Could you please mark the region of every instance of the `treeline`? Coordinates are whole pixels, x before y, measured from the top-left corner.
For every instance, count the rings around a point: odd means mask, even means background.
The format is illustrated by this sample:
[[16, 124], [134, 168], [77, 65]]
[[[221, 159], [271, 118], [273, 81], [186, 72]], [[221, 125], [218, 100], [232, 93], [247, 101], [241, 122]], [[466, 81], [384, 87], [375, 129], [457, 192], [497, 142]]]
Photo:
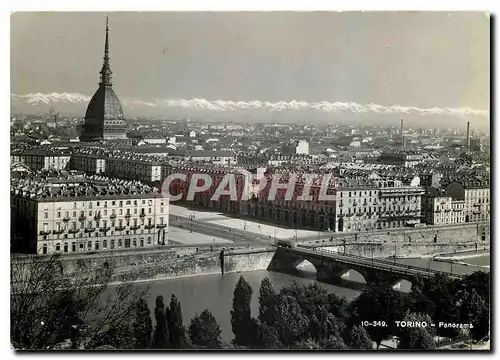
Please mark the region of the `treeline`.
[[[400, 349], [436, 349], [435, 335], [454, 339], [481, 340], [489, 333], [489, 273], [477, 272], [461, 280], [438, 276], [426, 281], [417, 280], [409, 294], [399, 292], [386, 285], [370, 286], [357, 298], [351, 302], [329, 293], [317, 283], [301, 287], [294, 282], [277, 292], [267, 277], [262, 282], [258, 293], [259, 312], [257, 317], [252, 317], [250, 305], [254, 289], [241, 276], [235, 288], [231, 316], [231, 327], [235, 338], [231, 344], [223, 344], [220, 328], [211, 313], [207, 309], [192, 320], [186, 332], [182, 326], [180, 305], [173, 295], [167, 313], [167, 322], [162, 321], [163, 308], [162, 298], [158, 297], [155, 311], [156, 327], [154, 334], [171, 334], [163, 337], [171, 341], [162, 342], [162, 348], [203, 348], [218, 349], [222, 348], [259, 349], [357, 349], [366, 350], [373, 349], [373, 341], [379, 347], [383, 340], [397, 335]], [[396, 320], [408, 323], [425, 322], [427, 327], [396, 326]], [[462, 327], [439, 326], [439, 324], [471, 324], [472, 328]], [[158, 342], [153, 341], [153, 348], [157, 348]], [[178, 334], [186, 334], [185, 338]], [[176, 316], [169, 315], [174, 312]]]
[[[181, 305], [174, 294], [166, 303], [162, 296], [157, 296], [153, 317], [147, 303], [145, 289], [129, 284], [119, 285], [115, 300], [108, 298], [104, 306], [101, 302], [106, 285], [110, 271], [79, 272], [84, 281], [72, 282], [62, 290], [57, 267], [38, 264], [37, 273], [23, 272], [24, 288], [11, 295], [11, 342], [17, 349], [291, 349], [354, 349], [369, 350], [380, 346], [381, 342], [394, 336], [399, 338], [399, 349], [436, 349], [435, 335], [455, 339], [480, 340], [489, 334], [489, 273], [476, 272], [460, 280], [439, 276], [424, 280], [418, 278], [409, 294], [401, 293], [384, 284], [369, 286], [353, 302], [329, 293], [317, 283], [301, 286], [294, 282], [276, 292], [268, 278], [264, 278], [256, 295], [242, 275], [235, 287], [231, 315], [231, 328], [235, 337], [230, 344], [222, 340], [220, 327], [213, 315], [206, 309], [184, 325]], [[396, 321], [426, 321], [429, 327], [396, 327]], [[259, 304], [258, 315], [253, 317], [251, 311], [251, 296], [258, 296]], [[453, 324], [472, 324], [472, 329], [439, 326], [438, 323]]]

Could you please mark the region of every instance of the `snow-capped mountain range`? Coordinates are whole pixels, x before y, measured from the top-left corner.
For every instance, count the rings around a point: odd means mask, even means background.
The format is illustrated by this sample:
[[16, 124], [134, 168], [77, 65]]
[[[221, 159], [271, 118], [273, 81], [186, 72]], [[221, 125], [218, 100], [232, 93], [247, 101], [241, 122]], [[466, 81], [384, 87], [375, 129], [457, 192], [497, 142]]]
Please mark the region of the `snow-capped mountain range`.
[[[473, 126], [485, 129], [489, 128], [489, 111], [463, 107], [452, 108], [446, 107], [423, 108], [414, 106], [404, 106], [398, 105], [386, 106], [378, 104], [363, 104], [342, 101], [332, 102], [325, 101], [311, 102], [293, 100], [273, 102], [256, 100], [250, 101], [210, 100], [197, 98], [189, 99], [150, 99], [146, 100], [130, 98], [121, 99], [126, 117], [142, 116], [157, 117], [165, 117], [173, 119], [184, 118], [202, 119], [210, 121], [281, 122], [281, 123], [298, 122], [323, 123], [361, 123], [377, 125], [393, 125], [403, 117], [408, 126], [424, 127], [429, 126], [444, 126], [455, 125], [461, 122], [471, 121]], [[47, 113], [51, 107], [63, 114], [84, 116], [86, 108], [90, 100], [90, 96], [78, 93], [31, 93], [22, 95], [11, 93], [11, 112], [31, 114], [36, 113]]]
[[[422, 108], [411, 106], [402, 106], [398, 105], [388, 106], [370, 103], [365, 105], [352, 102], [331, 102], [323, 101], [315, 102], [295, 101], [297, 100], [273, 102], [255, 100], [249, 101], [210, 100], [195, 98], [190, 100], [182, 99], [154, 99], [147, 101], [136, 99], [123, 99], [122, 103], [125, 109], [152, 108], [183, 108], [200, 109], [216, 111], [232, 111], [246, 109], [261, 109], [271, 111], [300, 110], [313, 110], [327, 112], [341, 112], [387, 114], [408, 114], [431, 115], [443, 115], [463, 117], [471, 115], [489, 117], [489, 111], [473, 109], [468, 107], [451, 108], [445, 107]], [[89, 96], [77, 93], [30, 93], [25, 95], [11, 94], [11, 99], [35, 106], [42, 104], [50, 105], [65, 104], [87, 104], [90, 100]]]

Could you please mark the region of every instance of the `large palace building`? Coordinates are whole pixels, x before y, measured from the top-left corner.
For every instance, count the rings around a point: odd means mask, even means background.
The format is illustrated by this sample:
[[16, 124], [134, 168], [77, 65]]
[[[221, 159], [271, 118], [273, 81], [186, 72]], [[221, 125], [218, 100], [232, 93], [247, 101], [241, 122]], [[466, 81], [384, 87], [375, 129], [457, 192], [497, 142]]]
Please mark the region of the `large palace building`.
[[112, 72], [110, 68], [109, 55], [109, 35], [108, 20], [106, 20], [106, 28], [105, 41], [104, 58], [103, 66], [100, 72], [100, 78], [99, 87], [91, 99], [86, 111], [85, 120], [80, 138], [81, 141], [90, 142], [103, 140], [126, 139], [126, 126], [123, 113], [122, 106], [112, 87]]

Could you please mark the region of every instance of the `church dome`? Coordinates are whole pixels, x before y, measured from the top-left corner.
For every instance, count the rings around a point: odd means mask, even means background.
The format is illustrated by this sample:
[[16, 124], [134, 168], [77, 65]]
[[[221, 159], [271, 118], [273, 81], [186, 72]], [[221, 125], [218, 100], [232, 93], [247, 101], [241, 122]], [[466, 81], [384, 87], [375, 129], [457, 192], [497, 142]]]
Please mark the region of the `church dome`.
[[103, 64], [100, 74], [100, 78], [99, 87], [91, 99], [87, 108], [80, 138], [81, 141], [95, 141], [101, 139], [107, 140], [126, 139], [126, 125], [124, 118], [122, 106], [117, 96], [112, 87], [112, 72], [110, 67], [109, 50], [108, 20], [106, 18], [106, 28]]
[[85, 116], [86, 119], [118, 120], [123, 120], [124, 118], [122, 107], [120, 101], [111, 86], [106, 86], [102, 84], [95, 93], [89, 103]]

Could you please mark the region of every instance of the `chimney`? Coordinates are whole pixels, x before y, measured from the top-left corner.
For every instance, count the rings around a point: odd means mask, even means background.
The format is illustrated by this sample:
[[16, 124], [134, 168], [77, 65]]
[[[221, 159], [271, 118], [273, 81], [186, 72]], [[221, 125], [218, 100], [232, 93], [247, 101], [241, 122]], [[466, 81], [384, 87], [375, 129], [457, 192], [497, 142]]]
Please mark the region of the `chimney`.
[[466, 146], [468, 150], [469, 148], [470, 132], [470, 122], [467, 122], [466, 139]]
[[400, 128], [401, 134], [401, 146], [403, 151], [404, 151], [405, 145], [405, 140], [403, 130], [404, 132], [404, 121], [405, 120], [401, 119], [401, 130]]

